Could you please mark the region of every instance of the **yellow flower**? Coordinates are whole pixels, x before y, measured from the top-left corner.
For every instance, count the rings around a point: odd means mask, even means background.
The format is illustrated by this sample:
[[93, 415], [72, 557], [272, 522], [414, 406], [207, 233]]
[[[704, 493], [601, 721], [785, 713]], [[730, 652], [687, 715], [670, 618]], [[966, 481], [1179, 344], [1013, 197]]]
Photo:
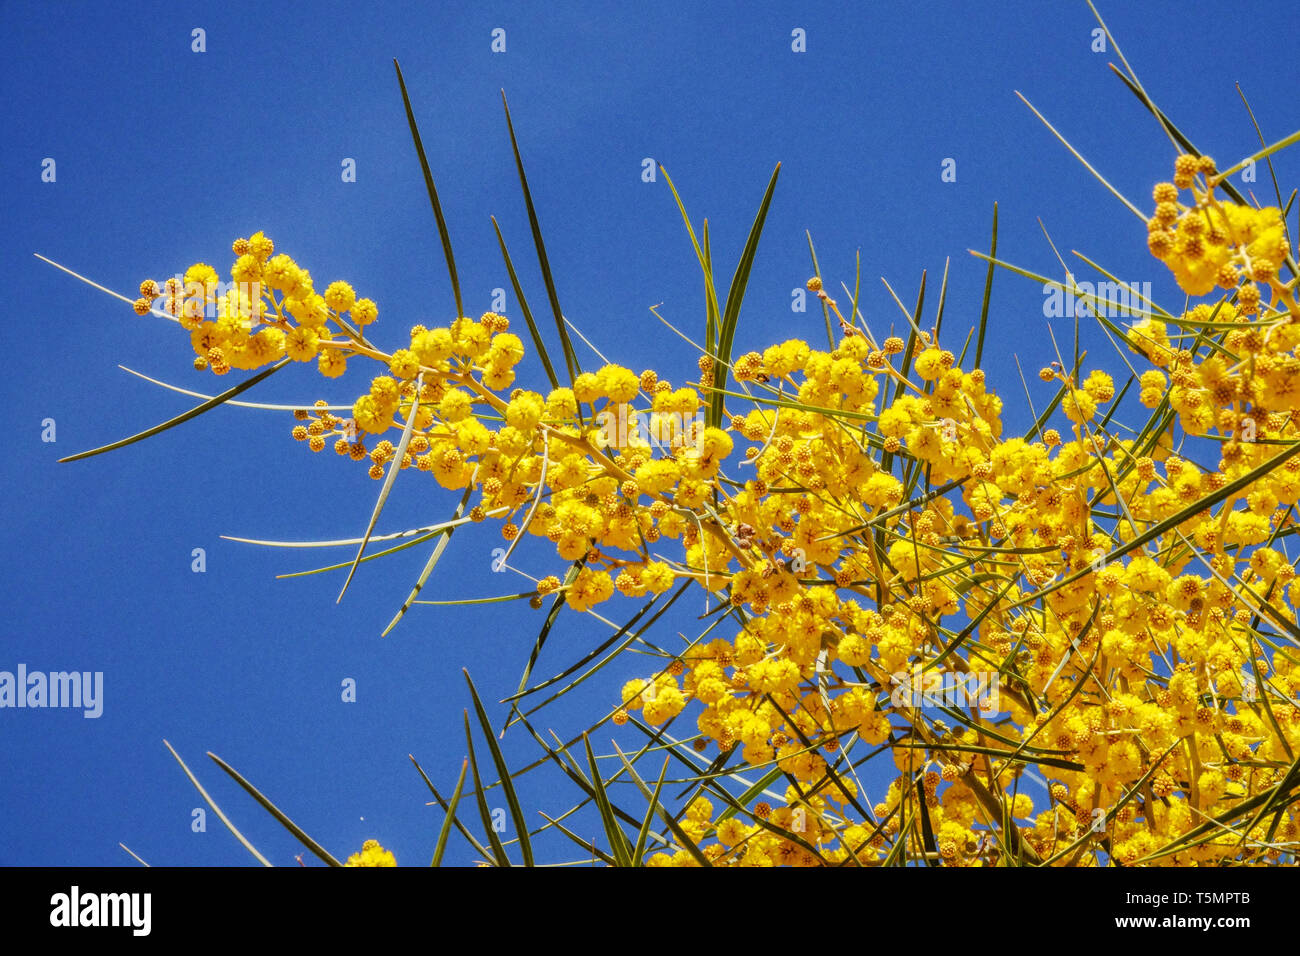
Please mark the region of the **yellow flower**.
[[359, 853], [351, 854], [344, 865], [348, 867], [395, 867], [397, 864], [393, 853], [384, 849], [376, 840], [367, 840]]
[[355, 301], [351, 308], [351, 313], [358, 326], [364, 327], [377, 320], [377, 304], [366, 297]]
[[316, 357], [319, 351], [319, 337], [314, 329], [302, 326], [295, 326], [285, 337], [285, 344], [286, 354], [294, 361], [304, 362]]
[[924, 380], [929, 381], [936, 380], [944, 370], [942, 352], [936, 348], [926, 348], [918, 355], [915, 362], [915, 368], [918, 376]]
[[320, 354], [318, 361], [318, 368], [322, 375], [328, 378], [336, 378], [341, 376], [346, 369], [346, 359], [338, 349], [325, 349]]
[[600, 603], [611, 597], [614, 591], [613, 583], [608, 574], [589, 567], [584, 567], [575, 578], [566, 592], [566, 602], [570, 608], [579, 612], [587, 610], [590, 606]]
[[602, 394], [608, 397], [613, 403], [626, 403], [632, 401], [638, 393], [640, 385], [640, 377], [630, 370], [616, 365], [605, 365], [597, 374], [597, 386]]
[[1072, 421], [1078, 423], [1089, 421], [1096, 415], [1096, 399], [1089, 392], [1079, 389], [1074, 389], [1068, 393], [1062, 403], [1065, 414]]
[[356, 298], [355, 292], [350, 284], [342, 281], [335, 281], [326, 288], [323, 298], [328, 307], [339, 313], [345, 312], [353, 308]]
[[394, 352], [389, 362], [389, 367], [395, 377], [405, 380], [415, 378], [418, 373], [420, 362], [414, 351], [407, 349], [400, 349]]

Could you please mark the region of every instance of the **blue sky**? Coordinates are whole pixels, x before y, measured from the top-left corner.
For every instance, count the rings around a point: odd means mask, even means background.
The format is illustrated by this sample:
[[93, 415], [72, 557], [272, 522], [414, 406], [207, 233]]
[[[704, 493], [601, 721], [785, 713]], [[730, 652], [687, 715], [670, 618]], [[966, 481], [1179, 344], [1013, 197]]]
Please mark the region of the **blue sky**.
[[[0, 5], [5, 239], [0, 278], [9, 295], [3, 337], [10, 431], [4, 470], [0, 669], [103, 671], [104, 713], [0, 709], [0, 864], [130, 865], [120, 840], [153, 864], [243, 865], [254, 861], [213, 817], [195, 834], [190, 812], [203, 804], [161, 743], [167, 737], [252, 842], [278, 864], [292, 864], [301, 847], [202, 755], [210, 750], [230, 762], [336, 856], [376, 837], [404, 863], [426, 863], [441, 819], [407, 754], [450, 791], [464, 754], [462, 666], [470, 670], [499, 725], [541, 620], [520, 604], [415, 609], [387, 639], [378, 637], [426, 559], [423, 546], [363, 567], [339, 606], [340, 573], [277, 581], [276, 575], [350, 559], [350, 550], [284, 551], [231, 543], [220, 535], [292, 540], [352, 538], [363, 531], [379, 487], [356, 466], [292, 442], [290, 416], [228, 407], [120, 452], [63, 465], [55, 459], [128, 435], [182, 412], [195, 402], [125, 374], [119, 365], [210, 395], [234, 381], [194, 371], [186, 337], [33, 258], [37, 252], [124, 294], [202, 260], [228, 270], [231, 241], [261, 228], [323, 283], [342, 277], [380, 305], [374, 339], [392, 348], [414, 323], [446, 324], [454, 305], [391, 62], [400, 58], [453, 237], [468, 312], [486, 311], [495, 287], [510, 287], [489, 218], [496, 215], [534, 310], [549, 321], [500, 103], [506, 90], [565, 313], [610, 360], [682, 382], [696, 358], [648, 309], [699, 337], [704, 325], [699, 270], [666, 183], [641, 181], [644, 158], [666, 166], [696, 222], [708, 216], [719, 274], [729, 277], [775, 163], [783, 166], [740, 320], [738, 353], [789, 337], [824, 338], [820, 311], [791, 312], [791, 292], [811, 274], [805, 230], [811, 232], [828, 286], [844, 302], [861, 254], [863, 315], [877, 333], [900, 321], [880, 276], [911, 306], [925, 269], [931, 323], [945, 261], [951, 261], [944, 334], [956, 349], [978, 315], [985, 267], [966, 250], [987, 248], [992, 206], [999, 203], [1001, 256], [1060, 279], [1044, 228], [1064, 255], [1078, 249], [1177, 309], [1182, 301], [1163, 267], [1146, 255], [1143, 225], [1091, 177], [1013, 93], [1021, 90], [1124, 195], [1146, 210], [1153, 182], [1170, 177], [1173, 149], [1092, 45], [1093, 17], [1084, 2], [801, 4], [371, 4], [147, 4]], [[1269, 142], [1295, 130], [1296, 63], [1260, 41], [1297, 25], [1292, 3], [1246, 4], [1240, 38], [1227, 35], [1219, 4], [1101, 3], [1100, 10], [1147, 89], [1203, 150], [1228, 164], [1259, 147], [1233, 83], [1246, 93]], [[985, 363], [1013, 431], [1029, 422], [1014, 358], [1018, 356], [1036, 403], [1051, 399], [1032, 373], [1054, 357], [1037, 284], [1003, 273], [995, 281]], [[486, 525], [456, 536], [422, 596], [439, 599], [512, 593], [527, 582], [490, 568], [500, 538]], [[279, 374], [246, 397], [270, 403], [350, 402], [368, 381], [361, 370], [333, 383], [300, 366]], [[569, 737], [614, 702], [635, 661], [611, 667], [547, 713], [541, 725]], [[399, 481], [378, 530], [391, 532], [445, 518], [456, 499], [427, 481]], [[608, 634], [597, 621], [565, 614], [535, 672], [553, 674]], [[543, 768], [521, 780], [527, 810], [565, 811], [576, 798], [556, 772]], [[552, 551], [521, 547], [513, 562], [539, 576], [562, 567]], [[537, 747], [515, 729], [503, 744], [514, 766], [536, 759]], [[1120, 363], [1106, 340], [1084, 335], [1101, 368]], [[1284, 193], [1298, 177], [1294, 153], [1277, 162]], [[542, 387], [541, 367], [530, 359], [520, 378]], [[453, 839], [448, 862], [473, 859], [464, 843]], [[343, 679], [356, 679], [358, 701], [340, 700]], [[191, 571], [192, 549], [206, 549], [206, 572]], [[491, 52], [493, 29], [505, 30], [506, 52]], [[206, 52], [192, 52], [192, 29], [205, 30]], [[55, 420], [57, 442], [41, 441], [43, 420]], [[806, 30], [806, 53], [791, 50], [794, 29]], [[956, 182], [940, 180], [944, 160], [956, 160]], [[342, 181], [343, 160], [355, 160], [356, 182]], [[55, 160], [55, 182], [41, 181], [44, 159]], [[1263, 170], [1256, 195], [1275, 202]], [[694, 607], [668, 630], [693, 627]], [[523, 325], [513, 293], [504, 312]]]

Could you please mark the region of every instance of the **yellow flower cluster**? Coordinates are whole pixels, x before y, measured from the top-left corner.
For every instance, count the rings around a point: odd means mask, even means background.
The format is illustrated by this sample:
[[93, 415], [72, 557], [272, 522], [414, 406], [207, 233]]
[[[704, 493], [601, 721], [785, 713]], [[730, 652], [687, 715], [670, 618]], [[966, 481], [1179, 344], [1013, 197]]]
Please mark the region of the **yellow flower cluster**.
[[[340, 375], [348, 356], [366, 356], [387, 366], [342, 420], [322, 403], [300, 414], [294, 437], [364, 462], [378, 479], [388, 466], [427, 472], [445, 489], [473, 489], [472, 520], [499, 519], [503, 537], [542, 536], [580, 570], [539, 580], [533, 600], [558, 593], [579, 613], [620, 597], [641, 599], [693, 581], [728, 605], [735, 634], [695, 643], [623, 689], [612, 719], [660, 726], [692, 708], [696, 749], [738, 750], [750, 769], [780, 768], [789, 784], [783, 804], [718, 815], [701, 796], [688, 809], [682, 828], [715, 865], [878, 863], [921, 830], [932, 859], [949, 865], [990, 866], [1013, 850], [1029, 862], [1086, 863], [1098, 847], [1115, 860], [1181, 863], [1276, 859], [1300, 824], [1290, 806], [1279, 806], [1241, 835], [1178, 840], [1280, 783], [1300, 748], [1300, 661], [1280, 635], [1297, 635], [1295, 570], [1280, 544], [1299, 500], [1300, 316], [1278, 270], [1288, 251], [1277, 213], [1223, 203], [1193, 181], [1214, 166], [1181, 158], [1174, 183], [1157, 186], [1150, 247], [1191, 295], [1234, 288], [1236, 299], [1134, 324], [1127, 342], [1152, 364], [1139, 373], [1138, 400], [1154, 412], [1147, 428], [1122, 433], [1109, 424], [1117, 383], [1102, 370], [1043, 369], [1069, 427], [1004, 438], [1001, 399], [929, 333], [879, 340], [841, 317], [842, 338], [824, 352], [796, 339], [740, 356], [731, 367], [753, 396], [752, 408], [731, 408], [712, 426], [703, 412], [713, 362], [705, 357], [701, 382], [674, 387], [655, 373], [608, 365], [544, 394], [512, 386], [525, 348], [502, 315], [460, 316], [444, 327], [417, 326], [391, 355], [363, 338], [376, 307], [339, 282], [316, 294], [309, 275], [259, 234], [235, 244], [234, 278], [261, 281], [256, 333], [234, 319], [249, 305], [232, 292], [218, 300], [215, 321], [186, 315], [176, 287], [165, 300], [213, 371], [316, 358], [323, 375]], [[998, 696], [992, 707], [949, 701], [941, 719], [899, 688], [899, 675], [991, 676]], [[880, 801], [870, 803], [840, 747], [856, 741], [888, 750], [899, 773]], [[1026, 763], [1047, 776], [1049, 791], [1035, 800], [1018, 790]], [[654, 865], [690, 865], [698, 861], [686, 848], [652, 857]], [[370, 843], [348, 863], [391, 856]], [[213, 270], [196, 264], [185, 277], [207, 285]], [[1261, 303], [1256, 284], [1269, 286], [1280, 309]], [[679, 542], [676, 560], [661, 556], [666, 538]], [[817, 279], [808, 285], [839, 315]], [[1193, 190], [1193, 205], [1178, 204], [1179, 189]]]
[[[1218, 287], [1237, 292], [1240, 307], [1248, 316], [1256, 314], [1260, 300], [1259, 284], [1285, 292], [1278, 273], [1289, 249], [1280, 210], [1275, 207], [1259, 209], [1219, 200], [1213, 192], [1214, 161], [1208, 157], [1179, 156], [1173, 182], [1158, 183], [1152, 194], [1157, 208], [1148, 223], [1148, 245], [1151, 252], [1171, 269], [1180, 287], [1191, 296], [1204, 296]], [[1183, 189], [1190, 190], [1193, 200], [1186, 206], [1179, 201]]]
[[230, 270], [231, 282], [222, 283], [216, 270], [205, 263], [196, 263], [180, 278], [175, 276], [160, 285], [154, 280], [144, 280], [134, 311], [145, 316], [160, 298], [162, 309], [190, 332], [196, 369], [210, 368], [218, 376], [232, 369], [257, 369], [287, 356], [298, 363], [317, 359], [320, 372], [330, 379], [344, 374], [347, 348], [360, 337], [342, 316], [347, 312], [360, 329], [377, 319], [377, 305], [369, 299], [357, 299], [351, 286], [339, 280], [328, 285], [323, 295], [316, 292], [310, 273], [285, 254], [275, 254], [273, 241], [260, 232], [232, 244], [236, 259]]
[[345, 863], [344, 867], [395, 867], [397, 864], [393, 853], [385, 849], [375, 840], [368, 840], [363, 843], [362, 850], [350, 856]]

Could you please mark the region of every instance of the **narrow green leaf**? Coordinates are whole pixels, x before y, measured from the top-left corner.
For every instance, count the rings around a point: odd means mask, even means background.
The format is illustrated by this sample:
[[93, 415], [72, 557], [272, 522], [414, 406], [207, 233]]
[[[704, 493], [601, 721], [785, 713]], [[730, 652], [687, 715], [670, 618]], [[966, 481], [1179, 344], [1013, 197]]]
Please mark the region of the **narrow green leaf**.
[[[522, 692], [526, 686], [533, 667], [537, 660], [560, 610], [565, 604], [566, 591], [562, 590], [556, 594], [542, 627], [531, 651], [519, 684], [516, 693]], [[585, 556], [576, 560], [566, 576], [565, 585], [571, 583], [585, 563]]]
[[[764, 793], [770, 786], [785, 774], [779, 767], [775, 766], [758, 781], [745, 790], [737, 799], [737, 803], [747, 807], [750, 800]], [[721, 814], [716, 822], [720, 823], [724, 820], [735, 815], [737, 811], [733, 808], [725, 811]]]
[[60, 463], [76, 461], [127, 446], [146, 439], [192, 419], [224, 403], [229, 399], [249, 389], [274, 373], [285, 367], [291, 360], [286, 358], [211, 399], [176, 417], [132, 436], [110, 444], [60, 459]]
[[918, 812], [921, 825], [922, 843], [927, 855], [924, 859], [927, 866], [934, 865], [928, 855], [932, 853], [937, 855], [938, 849], [935, 838], [925, 799], [924, 778], [918, 776], [916, 783], [918, 798]]
[[604, 656], [594, 665], [539, 704], [530, 709], [529, 713], [536, 712], [584, 682], [608, 664], [617, 659], [630, 645], [643, 640], [642, 635], [651, 628], [693, 581], [687, 580], [654, 614], [638, 631], [632, 632], [632, 628], [642, 616], [650, 611], [658, 596], [653, 598], [609, 638], [556, 675], [505, 698], [503, 702], [514, 702], [555, 684], [576, 671], [597, 657]]
[[519, 835], [519, 842], [525, 866], [533, 866], [534, 862], [532, 849], [528, 834], [528, 830], [510, 774], [484, 707], [467, 669], [462, 670], [470, 690], [475, 711], [491, 753], [512, 816]]
[[[666, 809], [658, 800], [659, 788], [657, 787], [653, 795], [642, 779], [636, 772], [632, 764], [616, 745], [616, 751], [636, 786], [650, 802], [651, 811], [656, 812], [673, 833], [676, 839], [702, 867], [712, 867], [711, 861], [705, 856], [696, 843], [683, 829], [673, 815], [668, 813]], [[584, 734], [584, 741], [587, 745], [589, 759], [593, 759], [591, 755], [590, 745]], [[661, 772], [660, 787], [663, 782], [663, 776]], [[667, 757], [664, 768], [664, 774], [667, 768]]]
[[[782, 164], [777, 163], [766, 190], [729, 288], [719, 331], [718, 351], [714, 362], [713, 383], [715, 389], [726, 389], [732, 347], [742, 302], [764, 224]], [[708, 424], [717, 428], [721, 421], [724, 399], [722, 394], [716, 392], [712, 395]]]
[[[445, 811], [444, 825], [449, 821], [453, 824], [475, 851], [485, 860], [493, 854], [488, 848], [483, 846], [455, 815], [453, 811], [456, 804], [450, 803], [444, 799], [422, 768], [412, 755], [407, 754], [438, 804]], [[462, 773], [462, 781], [464, 768], [468, 761], [463, 762]]]
[[[352, 405], [334, 405], [314, 406], [311, 402], [296, 404], [286, 404], [247, 402], [228, 399], [225, 404], [234, 407], [283, 412], [294, 412], [310, 408], [322, 411], [351, 411]], [[214, 396], [175, 385], [146, 375], [129, 367], [119, 364], [119, 368], [131, 375], [170, 391], [206, 401], [212, 400]]]
[[151, 866], [123, 843], [119, 842], [119, 846], [140, 864], [145, 867]]
[[653, 793], [650, 797], [646, 817], [639, 832], [632, 856], [633, 860], [639, 865], [641, 865], [647, 839], [650, 832], [652, 823], [655, 818], [660, 796], [671, 758], [665, 757], [661, 772]]
[[[835, 344], [830, 315], [830, 310], [825, 300], [819, 300], [822, 307], [828, 341], [828, 347], [834, 350]], [[805, 231], [813, 267], [813, 273], [820, 281], [822, 277], [810, 231]], [[855, 294], [854, 313], [851, 313], [851, 319], [856, 312], [856, 296]]]
[[1300, 129], [1288, 136], [1266, 147], [1235, 164], [1231, 167], [1216, 174], [1216, 180], [1223, 180], [1242, 169], [1249, 164], [1271, 156], [1275, 153], [1300, 141]]
[[[444, 531], [436, 531], [378, 552], [374, 552], [363, 557], [361, 563], [367, 563], [402, 551], [442, 535]], [[278, 580], [309, 576], [343, 569], [350, 566], [351, 561], [344, 561], [332, 565], [300, 571], [283, 573], [275, 576]], [[372, 537], [370, 541], [375, 542], [378, 538]]]
[[934, 330], [936, 343], [941, 335], [942, 322], [945, 309], [950, 260], [946, 258], [944, 270], [941, 281], [941, 285]]
[[424, 381], [421, 374], [416, 381], [416, 388], [411, 400], [410, 408], [406, 413], [406, 423], [398, 446], [395, 451], [382, 487], [356, 555], [336, 602], [340, 603], [347, 590], [364, 553], [374, 528], [385, 505], [398, 472], [402, 469], [402, 463], [412, 437], [419, 404], [419, 392]]
[[[387, 636], [410, 608], [427, 581], [450, 541], [454, 527], [448, 527], [445, 534], [439, 540], [411, 591], [399, 610], [381, 633], [381, 637]], [[460, 519], [473, 489], [472, 486], [466, 488], [454, 514], [453, 521]]]
[[439, 867], [441, 863], [460, 799], [468, 767], [468, 760], [464, 758], [456, 786], [454, 790], [441, 827], [430, 866]]
[[583, 733], [583, 740], [586, 751], [596, 803], [610, 846], [610, 850], [615, 859], [617, 867], [628, 867], [632, 866], [631, 849], [626, 836], [614, 816], [587, 734]]
[[571, 384], [579, 372], [579, 364], [563, 318], [535, 208], [528, 185], [524, 168], [504, 91], [501, 92], [512, 147], [540, 267], [562, 346]]
[[255, 787], [223, 760], [211, 752], [206, 755], [230, 776], [283, 826], [314, 854], [329, 865], [335, 867], [342, 867], [341, 863], [292, 821]]
[[660, 170], [675, 200], [692, 242], [704, 278], [706, 306], [706, 354], [712, 355], [716, 353], [717, 333], [720, 317], [720, 310], [710, 258], [708, 254], [708, 226], [707, 219], [703, 222], [704, 247], [702, 248], [683, 203], [669, 174], [661, 165]]
[[994, 270], [993, 260], [996, 256], [998, 229], [998, 205], [995, 201], [993, 209], [992, 232], [989, 255], [989, 265], [987, 270], [979, 323], [976, 347], [975, 368], [981, 367], [983, 349], [987, 324]]
[[559, 381], [548, 352], [527, 301], [495, 216], [491, 219], [514, 292], [529, 329], [537, 353], [542, 362], [553, 390], [559, 387]]
[[474, 781], [476, 801], [478, 805], [481, 819], [498, 866], [508, 867], [512, 865], [496, 832], [490, 811], [486, 803], [485, 794], [476, 758], [467, 709], [464, 713], [464, 727], [467, 739], [468, 757]]
[[1101, 184], [1127, 207], [1131, 212], [1145, 223], [1147, 217], [1131, 202], [1103, 177], [1023, 95], [1016, 91], [1017, 96], [1079, 161]]
[[164, 744], [183, 770], [190, 781], [208, 805], [223, 823], [237, 839], [259, 862], [268, 867], [273, 866], [243, 835], [215, 803], [168, 741], [164, 739]]
[[449, 232], [444, 216], [422, 142], [399, 64], [395, 57], [394, 64], [411, 133], [434, 214], [442, 243], [445, 259], [454, 296], [457, 316], [465, 315], [462, 300]]
[[558, 820], [541, 811], [538, 812], [547, 820], [550, 825], [555, 827], [562, 833], [583, 849], [591, 852], [595, 858], [611, 867], [618, 865], [613, 857], [603, 851], [592, 842], [584, 839], [566, 827]]

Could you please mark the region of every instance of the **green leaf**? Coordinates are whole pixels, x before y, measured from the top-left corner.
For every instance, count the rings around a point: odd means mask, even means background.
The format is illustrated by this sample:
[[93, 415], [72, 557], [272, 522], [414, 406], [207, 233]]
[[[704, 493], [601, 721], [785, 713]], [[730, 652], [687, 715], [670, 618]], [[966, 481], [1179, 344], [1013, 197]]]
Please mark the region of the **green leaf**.
[[417, 377], [415, 391], [412, 397], [410, 407], [406, 414], [406, 423], [398, 446], [395, 451], [382, 487], [356, 555], [336, 602], [339, 603], [346, 592], [361, 560], [379, 517], [385, 505], [398, 472], [402, 469], [402, 463], [411, 440], [419, 405], [418, 395], [423, 383], [423, 374]]
[[110, 444], [60, 459], [60, 463], [76, 461], [121, 448], [146, 439], [199, 416], [252, 387], [286, 366], [291, 360], [286, 358], [226, 391], [178, 416], [132, 436]]
[[[439, 530], [413, 539], [382, 551], [369, 554], [363, 557], [361, 563], [367, 563], [394, 554], [438, 537], [445, 532]], [[275, 576], [278, 580], [309, 576], [342, 569], [350, 566], [351, 561], [344, 561], [332, 565], [300, 571], [283, 573]], [[372, 536], [371, 541], [381, 540]]]
[[[529, 656], [516, 693], [522, 692], [527, 685], [528, 679], [544, 645], [551, 629], [561, 609], [565, 604], [565, 597], [568, 591], [561, 590], [556, 595]], [[579, 571], [585, 565], [585, 556], [576, 560], [566, 576], [564, 584], [569, 584], [575, 579]]]
[[504, 91], [501, 92], [512, 147], [540, 267], [562, 346], [571, 384], [579, 372], [579, 364], [563, 318], [536, 212], [529, 188]]
[[[833, 350], [835, 346], [834, 336], [831, 323], [829, 307], [824, 299], [819, 299], [822, 309], [828, 341], [828, 347]], [[821, 272], [810, 232], [805, 230], [812, 263], [814, 276], [821, 280]], [[854, 302], [854, 310], [851, 314], [851, 320], [856, 313], [857, 297], [855, 293]]]
[[221, 821], [237, 839], [259, 862], [268, 867], [273, 866], [241, 833], [212, 799], [168, 741], [164, 739], [164, 744], [183, 770], [190, 781], [208, 805], [216, 814]]
[[617, 865], [616, 861], [592, 842], [584, 839], [566, 827], [558, 820], [541, 811], [538, 812], [547, 820], [549, 825], [556, 827], [559, 831], [583, 849], [592, 853], [594, 857], [612, 868]]
[[692, 242], [704, 279], [706, 304], [706, 354], [713, 355], [716, 349], [720, 311], [708, 248], [708, 224], [706, 219], [703, 224], [704, 248], [702, 248], [682, 201], [669, 174], [661, 165], [660, 170], [675, 200]]
[[492, 222], [513, 289], [529, 329], [532, 340], [543, 365], [552, 389], [559, 388], [559, 382], [547, 349], [543, 341], [525, 296], [499, 226], [495, 217], [491, 217]]
[[520, 846], [525, 866], [534, 866], [534, 860], [526, 822], [503, 755], [496, 741], [494, 732], [475, 686], [467, 670], [462, 670], [470, 690], [475, 711], [489, 748], [518, 833]]
[[[646, 817], [639, 832], [636, 844], [633, 851], [632, 858], [639, 866], [642, 861], [646, 843], [657, 810], [660, 806], [659, 800], [671, 758], [665, 757], [662, 769], [654, 790], [649, 799]], [[630, 763], [627, 768], [632, 771]]]
[[124, 844], [119, 841], [119, 846], [141, 865], [145, 867], [149, 867], [149, 864]]
[[982, 356], [988, 317], [994, 271], [993, 259], [996, 257], [998, 228], [998, 205], [995, 201], [993, 209], [992, 230], [990, 249], [988, 256], [990, 262], [987, 270], [979, 323], [976, 347], [975, 368], [981, 367]]
[[457, 783], [446, 811], [443, 823], [440, 830], [430, 867], [440, 867], [451, 828], [461, 796], [468, 767], [468, 759], [464, 759], [462, 765]]
[[631, 848], [628, 839], [616, 820], [607, 795], [588, 736], [584, 732], [583, 741], [586, 751], [596, 803], [616, 865], [620, 867], [632, 867]]
[[1016, 95], [1039, 119], [1075, 157], [1101, 184], [1127, 207], [1131, 212], [1145, 223], [1147, 218], [1143, 212], [1125, 197], [1082, 156], [1065, 138], [1023, 95], [1016, 91]]
[[443, 247], [444, 255], [454, 296], [457, 316], [464, 315], [462, 300], [449, 232], [446, 223], [422, 142], [399, 64], [395, 57], [394, 64], [411, 133], [418, 157]]
[[223, 760], [209, 751], [206, 755], [230, 776], [282, 825], [313, 853], [329, 865], [335, 867], [343, 866], [338, 860], [309, 836], [272, 803], [263, 794]]
[[[410, 608], [427, 581], [450, 541], [454, 527], [448, 527], [445, 534], [439, 540], [411, 591], [399, 610], [381, 633], [381, 637], [387, 636]], [[466, 488], [452, 519], [454, 521], [460, 518], [473, 490], [471, 486]]]
[[658, 597], [653, 597], [627, 622], [623, 625], [609, 638], [558, 674], [507, 697], [502, 701], [512, 703], [555, 684], [600, 655], [605, 654], [596, 664], [527, 712], [531, 714], [551, 703], [588, 679], [605, 666], [615, 660], [631, 645], [643, 640], [642, 635], [651, 628], [693, 582], [687, 579], [678, 589], [669, 600], [656, 610], [652, 618], [635, 633], [630, 630], [640, 618], [651, 610]]
[[[618, 754], [629, 774], [640, 791], [650, 802], [651, 812], [657, 812], [663, 821], [673, 833], [677, 840], [702, 867], [712, 867], [712, 863], [702, 852], [694, 840], [687, 835], [676, 819], [658, 801], [659, 788], [657, 787], [652, 796], [650, 791], [621, 750], [616, 747]], [[584, 734], [584, 740], [587, 744], [588, 756], [592, 761], [590, 746]], [[660, 787], [663, 782], [663, 776], [661, 772]], [[664, 768], [664, 774], [667, 768], [667, 759]]]
[[[734, 274], [729, 288], [720, 326], [718, 348], [713, 371], [713, 385], [716, 390], [726, 388], [734, 336], [744, 295], [765, 220], [781, 167], [779, 162], [773, 172]], [[724, 396], [718, 392], [714, 392], [711, 401], [708, 424], [714, 427], [719, 427], [723, 410]]]
[[508, 867], [512, 865], [496, 832], [490, 811], [487, 805], [474, 749], [468, 711], [464, 711], [464, 726], [469, 754], [468, 758], [473, 776], [475, 788], [475, 795], [481, 818], [491, 846], [493, 855], [499, 867]]
[[[485, 859], [493, 854], [480, 843], [455, 815], [454, 810], [459, 798], [454, 802], [450, 803], [443, 798], [414, 757], [408, 754], [409, 757], [438, 804], [445, 811], [444, 826], [450, 821], [457, 829], [476, 852]], [[468, 764], [467, 760], [463, 762], [461, 781], [463, 781], [464, 768]], [[462, 784], [458, 783], [458, 790]]]

